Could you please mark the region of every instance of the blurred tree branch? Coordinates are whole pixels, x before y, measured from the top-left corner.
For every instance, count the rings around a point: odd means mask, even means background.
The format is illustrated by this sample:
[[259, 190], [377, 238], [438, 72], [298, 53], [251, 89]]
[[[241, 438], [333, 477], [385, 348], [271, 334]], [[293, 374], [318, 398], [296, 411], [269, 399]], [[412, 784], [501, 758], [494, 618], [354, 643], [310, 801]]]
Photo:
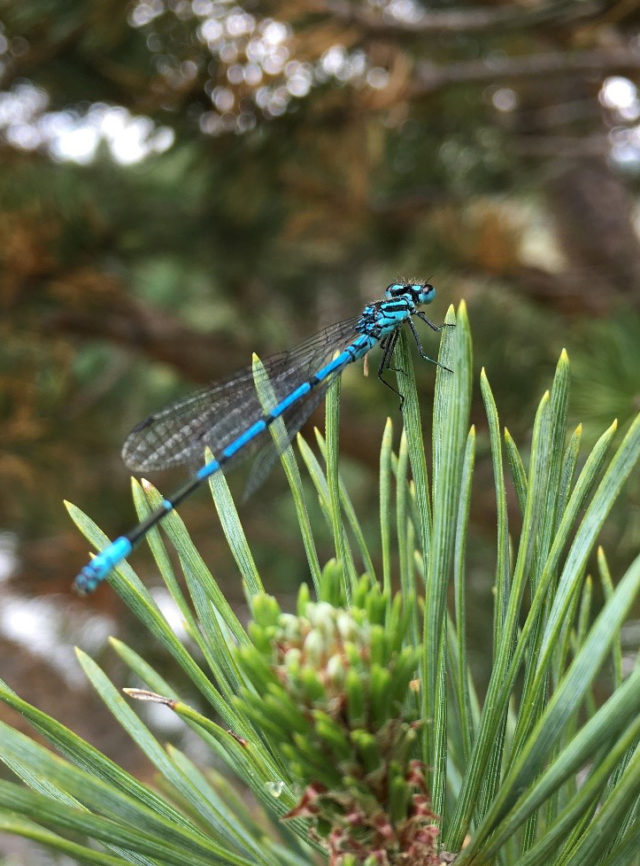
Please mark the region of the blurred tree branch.
[[437, 10], [423, 10], [421, 15], [414, 20], [408, 21], [381, 14], [363, 4], [340, 0], [317, 0], [312, 5], [319, 11], [324, 11], [345, 25], [356, 25], [358, 29], [370, 36], [393, 38], [401, 36], [441, 35], [445, 36], [467, 33], [499, 32], [505, 29], [516, 29], [562, 23], [569, 24], [599, 15], [610, 5], [596, 0], [592, 2], [577, 3], [572, 0], [563, 0], [538, 7], [527, 8], [510, 4], [503, 6]]
[[64, 309], [60, 307], [45, 318], [42, 323], [44, 331], [78, 337], [83, 340], [96, 339], [106, 340], [143, 355], [148, 359], [167, 364], [193, 382], [207, 383], [224, 371], [248, 364], [249, 349], [241, 345], [236, 337], [226, 334], [208, 334], [188, 326], [178, 318], [121, 291], [116, 296], [112, 293], [108, 304], [98, 311], [95, 307], [83, 310], [74, 302]]
[[417, 83], [410, 88], [413, 96], [427, 95], [452, 85], [494, 83], [523, 79], [557, 77], [569, 74], [584, 75], [603, 75], [615, 73], [633, 73], [640, 70], [640, 47], [625, 47], [584, 51], [563, 51], [515, 56], [449, 63], [443, 66], [427, 61], [419, 62], [416, 73]]

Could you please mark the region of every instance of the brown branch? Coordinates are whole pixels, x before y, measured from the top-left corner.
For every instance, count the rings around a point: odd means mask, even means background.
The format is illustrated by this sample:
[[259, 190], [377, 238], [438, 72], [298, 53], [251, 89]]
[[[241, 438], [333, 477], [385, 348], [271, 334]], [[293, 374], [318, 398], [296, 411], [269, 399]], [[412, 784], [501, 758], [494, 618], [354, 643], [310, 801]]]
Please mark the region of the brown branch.
[[207, 383], [218, 377], [224, 372], [247, 364], [250, 355], [249, 350], [243, 351], [236, 338], [232, 340], [225, 335], [210, 335], [191, 328], [171, 315], [146, 305], [140, 301], [123, 295], [114, 303], [113, 296], [108, 307], [102, 310], [81, 310], [71, 307], [54, 312], [46, 319], [45, 328], [49, 333], [53, 331], [83, 338], [104, 339], [143, 354], [147, 358], [168, 364], [194, 382]]
[[620, 299], [607, 290], [601, 290], [601, 284], [596, 285], [593, 279], [585, 281], [585, 273], [575, 274], [566, 271], [555, 273], [533, 266], [522, 266], [515, 271], [501, 276], [513, 284], [521, 294], [542, 307], [569, 318], [593, 317], [602, 318], [610, 315], [612, 308]]
[[560, 76], [568, 74], [592, 74], [601, 75], [615, 72], [630, 73], [640, 71], [640, 50], [628, 48], [572, 52], [553, 52], [516, 57], [496, 58], [455, 63], [440, 67], [430, 62], [421, 62], [417, 68], [417, 82], [413, 89], [413, 96], [426, 95], [450, 85], [475, 83], [481, 84], [532, 78]]
[[327, 13], [345, 25], [354, 25], [365, 34], [376, 37], [394, 37], [432, 35], [457, 35], [461, 33], [496, 32], [500, 30], [528, 28], [539, 25], [566, 23], [595, 16], [606, 10], [606, 4], [600, 0], [578, 4], [571, 0], [550, 3], [539, 8], [529, 9], [507, 5], [500, 7], [482, 7], [471, 9], [425, 11], [415, 21], [406, 21], [368, 9], [364, 4], [354, 3], [349, 0], [319, 0], [313, 5], [316, 9]]
[[589, 136], [533, 135], [512, 136], [509, 141], [509, 149], [511, 153], [520, 157], [547, 158], [562, 159], [574, 161], [580, 158], [591, 157], [607, 157], [611, 151], [611, 145], [606, 135], [602, 134], [594, 134]]

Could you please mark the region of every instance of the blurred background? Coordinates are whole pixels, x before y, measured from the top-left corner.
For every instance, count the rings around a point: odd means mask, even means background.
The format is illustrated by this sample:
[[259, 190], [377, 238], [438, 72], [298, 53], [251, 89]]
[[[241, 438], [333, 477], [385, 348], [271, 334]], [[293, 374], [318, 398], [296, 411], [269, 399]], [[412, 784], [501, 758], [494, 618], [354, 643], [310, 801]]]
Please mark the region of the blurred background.
[[[78, 642], [111, 671], [106, 636], [133, 637], [135, 626], [108, 587], [86, 602], [74, 598], [69, 585], [89, 551], [61, 504], [67, 498], [84, 509], [113, 537], [135, 523], [120, 446], [129, 429], [154, 409], [249, 362], [251, 354], [284, 350], [330, 322], [355, 314], [396, 278], [429, 279], [439, 292], [427, 315], [441, 322], [449, 304], [468, 301], [477, 370], [485, 366], [502, 416], [526, 457], [532, 415], [564, 345], [573, 370], [571, 414], [590, 445], [615, 416], [623, 430], [640, 407], [640, 248], [638, 235], [640, 167], [640, 13], [634, 1], [540, 0], [423, 3], [418, 0], [226, 2], [222, 0], [4, 0], [0, 8], [0, 643], [1, 675], [22, 694], [78, 731], [140, 773], [144, 766], [82, 684], [70, 646]], [[387, 414], [399, 429], [398, 400], [357, 365], [345, 375], [341, 428], [342, 470], [376, 552], [378, 448]], [[291, 593], [308, 572], [281, 471], [240, 510], [266, 586], [279, 594]], [[487, 626], [495, 558], [493, 481], [482, 405], [475, 394], [479, 447], [469, 555], [469, 592], [477, 594], [478, 634]], [[180, 508], [190, 531], [229, 596], [241, 607], [241, 590], [206, 491]], [[640, 546], [640, 483], [636, 478], [602, 536], [616, 577]], [[418, 364], [427, 446], [434, 367]], [[140, 548], [132, 562], [151, 587], [157, 580], [150, 557]], [[167, 492], [185, 476], [177, 471], [152, 478]], [[438, 336], [425, 333], [425, 348], [435, 355]], [[157, 665], [157, 646], [142, 650]]]

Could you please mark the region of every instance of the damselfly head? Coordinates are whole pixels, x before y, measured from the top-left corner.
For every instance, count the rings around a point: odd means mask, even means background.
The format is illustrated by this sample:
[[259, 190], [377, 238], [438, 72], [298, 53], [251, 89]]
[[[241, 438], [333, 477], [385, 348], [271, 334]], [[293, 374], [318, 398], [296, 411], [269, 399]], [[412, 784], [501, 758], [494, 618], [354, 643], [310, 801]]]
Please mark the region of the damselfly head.
[[434, 286], [428, 283], [421, 284], [411, 283], [391, 283], [385, 291], [386, 298], [390, 300], [409, 295], [414, 304], [428, 304], [434, 299], [436, 292]]

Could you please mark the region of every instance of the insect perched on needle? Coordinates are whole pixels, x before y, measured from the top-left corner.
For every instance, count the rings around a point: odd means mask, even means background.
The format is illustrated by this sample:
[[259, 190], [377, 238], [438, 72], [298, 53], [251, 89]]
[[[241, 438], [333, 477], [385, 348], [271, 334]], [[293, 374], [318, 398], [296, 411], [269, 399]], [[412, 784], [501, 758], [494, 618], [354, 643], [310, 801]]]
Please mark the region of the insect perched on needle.
[[[378, 344], [383, 349], [377, 376], [394, 392], [399, 393], [385, 378], [401, 328], [407, 324], [423, 359], [439, 364], [424, 352], [413, 319], [414, 315], [437, 332], [443, 327], [433, 324], [418, 307], [431, 302], [436, 295], [432, 284], [391, 283], [386, 290], [384, 299], [368, 304], [358, 316], [330, 326], [293, 349], [264, 361], [258, 373], [249, 367], [151, 415], [133, 429], [125, 441], [122, 453], [126, 465], [135, 471], [151, 471], [200, 460], [207, 446], [217, 457], [204, 464], [193, 477], [129, 532], [117, 538], [93, 558], [76, 577], [75, 588], [82, 594], [90, 594], [134, 548], [148, 532], [214, 473], [226, 471], [249, 452], [258, 451], [249, 481], [249, 491], [259, 486], [279, 453], [299, 430], [323, 397], [332, 381], [350, 364], [362, 357]], [[283, 419], [288, 435], [279, 450], [271, 440], [268, 428], [278, 417]], [[261, 376], [274, 396], [273, 406], [265, 408], [258, 397]]]

